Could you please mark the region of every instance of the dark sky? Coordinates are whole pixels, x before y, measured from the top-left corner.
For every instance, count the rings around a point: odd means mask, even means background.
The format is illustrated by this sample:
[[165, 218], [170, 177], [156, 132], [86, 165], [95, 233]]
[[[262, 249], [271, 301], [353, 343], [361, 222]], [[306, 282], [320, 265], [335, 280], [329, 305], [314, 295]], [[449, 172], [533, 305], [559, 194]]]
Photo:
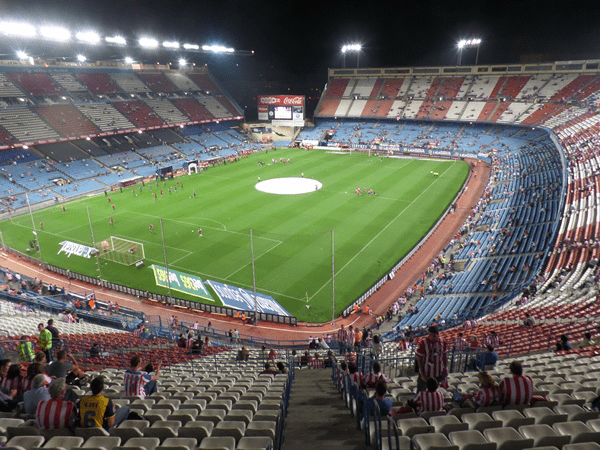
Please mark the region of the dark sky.
[[[352, 41], [360, 42], [363, 46], [359, 61], [361, 67], [376, 67], [430, 65], [454, 65], [457, 61], [456, 43], [463, 38], [478, 37], [482, 39], [479, 57], [479, 64], [519, 62], [522, 55], [542, 55], [542, 59], [559, 60], [600, 57], [600, 2], [497, 1], [493, 0], [431, 1], [329, 1], [323, 0], [310, 7], [310, 2], [296, 0], [250, 1], [226, 0], [0, 0], [0, 18], [26, 19], [37, 25], [48, 20], [76, 30], [86, 25], [105, 33], [122, 32], [132, 39], [142, 34], [157, 36], [161, 40], [191, 41], [200, 44], [219, 43], [242, 50], [254, 50], [256, 55], [249, 57], [214, 57], [188, 55], [188, 60], [207, 64], [223, 78], [231, 80], [240, 79], [283, 80], [294, 90], [309, 90], [310, 85], [321, 89], [326, 81], [328, 67], [342, 67], [341, 46]], [[138, 53], [136, 58], [165, 62], [174, 55]], [[463, 64], [475, 63], [475, 50], [463, 52]], [[345, 66], [356, 66], [356, 56], [348, 55]], [[15, 43], [5, 41], [2, 50], [8, 54]], [[62, 47], [59, 52], [74, 54], [74, 49]], [[120, 57], [119, 51], [111, 50], [107, 57]], [[31, 54], [38, 50], [28, 44]]]

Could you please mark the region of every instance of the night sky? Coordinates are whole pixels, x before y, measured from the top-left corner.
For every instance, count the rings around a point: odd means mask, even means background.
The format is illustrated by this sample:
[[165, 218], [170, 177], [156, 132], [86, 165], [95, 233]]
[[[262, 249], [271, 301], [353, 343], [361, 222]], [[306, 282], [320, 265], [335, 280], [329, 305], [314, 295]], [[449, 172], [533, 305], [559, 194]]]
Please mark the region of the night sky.
[[[104, 34], [123, 33], [132, 41], [143, 34], [166, 40], [203, 44], [217, 43], [243, 50], [254, 50], [254, 56], [229, 56], [185, 55], [188, 61], [208, 65], [242, 106], [251, 101], [249, 93], [289, 93], [318, 96], [327, 79], [327, 67], [342, 67], [341, 45], [358, 41], [364, 46], [359, 58], [360, 67], [377, 67], [431, 65], [455, 65], [457, 61], [456, 43], [463, 38], [478, 37], [482, 39], [478, 64], [513, 63], [528, 60], [544, 61], [600, 58], [600, 2], [481, 1], [343, 1], [322, 1], [310, 7], [310, 2], [293, 0], [256, 1], [218, 0], [190, 1], [126, 0], [0, 0], [0, 18], [25, 19], [37, 25], [47, 21], [75, 30], [90, 27]], [[30, 55], [73, 57], [79, 50], [63, 44], [41, 48], [32, 43], [19, 44], [1, 37], [3, 58], [12, 58], [17, 45], [26, 45]], [[136, 59], [149, 63], [178, 61], [180, 54], [130, 51]], [[118, 58], [125, 56], [120, 49], [88, 50], [89, 59]], [[474, 64], [475, 49], [463, 51], [462, 64]], [[347, 55], [346, 67], [356, 67], [356, 55]]]

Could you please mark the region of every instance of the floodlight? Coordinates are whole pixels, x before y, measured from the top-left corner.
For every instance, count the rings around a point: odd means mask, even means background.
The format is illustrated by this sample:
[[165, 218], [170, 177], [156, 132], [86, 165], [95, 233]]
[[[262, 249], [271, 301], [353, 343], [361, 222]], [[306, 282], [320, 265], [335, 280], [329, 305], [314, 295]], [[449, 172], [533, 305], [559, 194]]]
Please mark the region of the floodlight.
[[109, 37], [107, 37], [106, 36], [105, 41], [112, 44], [122, 45], [126, 45], [126, 40], [124, 37], [120, 36], [113, 36]]
[[196, 44], [191, 44], [187, 43], [183, 45], [183, 48], [187, 50], [199, 50], [199, 46]]
[[162, 45], [166, 48], [177, 49], [179, 48], [179, 43], [174, 41], [164, 41]]
[[154, 48], [158, 47], [158, 41], [152, 38], [140, 38], [139, 41], [140, 46], [147, 48]]
[[134, 62], [133, 58], [129, 57], [125, 57], [124, 61], [125, 61], [126, 64], [132, 64]]
[[187, 65], [187, 61], [183, 58], [179, 59], [179, 66], [181, 67], [185, 67]]
[[29, 56], [23, 51], [17, 51], [16, 53], [18, 58], [21, 60], [24, 60], [29, 58]]
[[210, 51], [216, 53], [230, 53], [234, 52], [234, 48], [230, 48], [220, 45], [204, 45], [203, 44], [202, 49], [206, 51]]
[[14, 22], [4, 21], [0, 23], [0, 31], [5, 34], [23, 37], [33, 37], [37, 34], [34, 26], [26, 23], [18, 22]]
[[76, 38], [80, 41], [91, 44], [95, 44], [99, 43], [101, 39], [98, 33], [97, 33], [93, 31], [87, 31], [83, 32], [79, 32], [76, 34]]
[[349, 45], [344, 45], [342, 48], [342, 52], [344, 53], [350, 51], [356, 52], [360, 52], [362, 48], [361, 44], [347, 44]]
[[78, 54], [77, 56], [77, 60], [80, 62], [85, 62], [87, 58], [83, 55], [82, 54]]
[[45, 26], [40, 28], [40, 33], [44, 38], [56, 41], [62, 42], [66, 42], [71, 38], [71, 34], [69, 30], [63, 27], [55, 26]]

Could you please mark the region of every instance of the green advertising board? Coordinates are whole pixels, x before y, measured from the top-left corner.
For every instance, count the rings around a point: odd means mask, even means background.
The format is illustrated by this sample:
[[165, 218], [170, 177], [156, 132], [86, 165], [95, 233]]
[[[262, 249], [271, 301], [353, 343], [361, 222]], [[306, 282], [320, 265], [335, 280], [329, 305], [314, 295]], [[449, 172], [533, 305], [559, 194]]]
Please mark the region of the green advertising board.
[[149, 267], [153, 269], [156, 285], [172, 289], [172, 290], [184, 293], [214, 302], [214, 300], [205, 287], [201, 279], [193, 275], [186, 274], [175, 270], [170, 269], [168, 270], [164, 267], [153, 265]]

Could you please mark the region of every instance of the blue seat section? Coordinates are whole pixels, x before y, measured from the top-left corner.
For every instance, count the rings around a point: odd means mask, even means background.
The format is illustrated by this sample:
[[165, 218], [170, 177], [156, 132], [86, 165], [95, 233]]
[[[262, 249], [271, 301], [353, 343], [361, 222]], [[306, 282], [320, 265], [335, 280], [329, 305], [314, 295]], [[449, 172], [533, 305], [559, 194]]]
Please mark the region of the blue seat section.
[[[468, 317], [480, 317], [513, 298], [530, 285], [541, 268], [556, 237], [561, 219], [561, 200], [564, 196], [562, 163], [554, 145], [544, 132], [537, 130], [498, 129], [488, 128], [484, 135], [478, 136], [471, 130], [467, 141], [489, 149], [493, 166], [492, 178], [484, 196], [474, 210], [474, 214], [461, 230], [461, 238], [452, 250], [450, 269], [442, 270], [425, 282], [423, 296], [416, 304], [416, 312], [410, 313], [399, 322], [399, 326], [423, 327], [436, 320], [462, 320]], [[412, 130], [412, 126], [403, 128], [409, 131], [405, 141], [412, 139], [422, 140], [424, 135], [438, 143], [455, 144], [451, 134], [440, 137], [431, 130], [417, 134], [419, 128]], [[449, 128], [441, 125], [436, 127], [438, 131]]]
[[74, 197], [80, 195], [84, 193], [88, 193], [95, 192], [101, 190], [106, 189], [106, 185], [99, 182], [94, 179], [89, 179], [85, 180], [79, 180], [69, 184], [52, 188], [52, 191], [65, 197]]
[[83, 159], [79, 160], [63, 163], [57, 163], [54, 167], [65, 174], [73, 180], [80, 180], [106, 174], [107, 170], [106, 168], [92, 159]]

